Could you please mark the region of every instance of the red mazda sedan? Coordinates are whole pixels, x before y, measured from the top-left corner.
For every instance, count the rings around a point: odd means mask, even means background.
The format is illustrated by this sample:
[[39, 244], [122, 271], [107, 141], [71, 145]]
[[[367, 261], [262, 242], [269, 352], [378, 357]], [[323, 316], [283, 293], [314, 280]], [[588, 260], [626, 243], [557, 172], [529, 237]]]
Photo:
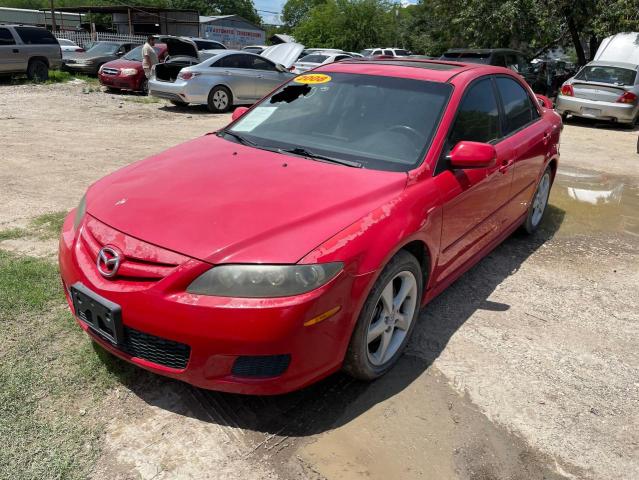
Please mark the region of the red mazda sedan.
[[68, 302], [80, 325], [96, 342], [115, 355], [151, 371], [209, 389], [254, 394], [275, 394], [298, 389], [341, 369], [368, 381], [386, 373], [400, 357], [418, 320], [420, 309], [520, 226], [531, 234], [541, 223], [557, 167], [561, 119], [553, 110], [543, 107], [520, 77], [505, 68], [436, 61], [394, 59], [339, 62], [325, 66], [285, 83], [250, 109], [237, 109], [228, 127], [124, 168], [96, 182], [65, 221], [60, 241], [59, 262]]

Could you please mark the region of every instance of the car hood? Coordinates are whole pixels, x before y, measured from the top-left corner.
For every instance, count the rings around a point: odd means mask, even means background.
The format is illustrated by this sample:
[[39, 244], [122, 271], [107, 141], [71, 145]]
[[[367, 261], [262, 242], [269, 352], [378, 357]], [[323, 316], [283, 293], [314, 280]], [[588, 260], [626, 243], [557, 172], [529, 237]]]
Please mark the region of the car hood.
[[122, 169], [96, 182], [87, 193], [87, 212], [102, 222], [131, 236], [170, 250], [212, 263], [295, 263], [326, 240], [401, 192], [406, 184], [406, 174], [353, 168], [284, 155], [240, 145], [213, 135], [207, 135]]
[[290, 68], [299, 57], [305, 46], [298, 43], [291, 42], [271, 46], [265, 49], [260, 55], [276, 63], [280, 64], [286, 68]]
[[134, 68], [142, 70], [142, 63], [137, 61], [131, 60], [122, 59], [118, 59], [105, 63], [103, 66], [107, 68]]
[[77, 61], [89, 61], [94, 63], [112, 60], [117, 58], [116, 54], [100, 55], [93, 55], [85, 53], [78, 53], [68, 58]]

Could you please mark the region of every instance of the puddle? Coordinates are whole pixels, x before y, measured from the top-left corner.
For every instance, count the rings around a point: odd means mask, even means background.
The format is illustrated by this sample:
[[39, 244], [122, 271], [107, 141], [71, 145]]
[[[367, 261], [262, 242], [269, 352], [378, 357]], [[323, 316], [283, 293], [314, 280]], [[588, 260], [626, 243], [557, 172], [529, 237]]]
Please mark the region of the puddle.
[[564, 168], [560, 168], [553, 187], [550, 199], [551, 209], [548, 216], [549, 221], [561, 221], [557, 234], [564, 235], [601, 233], [626, 234], [639, 237], [639, 186], [630, 179], [592, 171]]

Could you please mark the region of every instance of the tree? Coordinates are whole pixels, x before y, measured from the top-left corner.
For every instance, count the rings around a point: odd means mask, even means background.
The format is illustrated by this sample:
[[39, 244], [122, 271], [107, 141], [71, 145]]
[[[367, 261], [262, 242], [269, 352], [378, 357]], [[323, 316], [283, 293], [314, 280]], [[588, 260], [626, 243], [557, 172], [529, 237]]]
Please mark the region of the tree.
[[394, 39], [394, 21], [392, 11], [392, 5], [383, 0], [326, 0], [325, 2], [313, 8], [305, 19], [301, 21], [293, 31], [294, 37], [300, 42], [308, 46], [330, 48], [339, 48], [349, 51], [355, 51], [374, 46], [383, 46], [391, 44]]
[[218, 15], [238, 15], [257, 25], [261, 25], [261, 18], [258, 14], [252, 1], [253, 0], [209, 0], [205, 1], [211, 6]]
[[322, 4], [326, 3], [326, 0], [288, 0], [285, 4], [282, 10], [282, 20], [287, 27], [294, 28], [301, 24], [309, 15], [312, 10]]

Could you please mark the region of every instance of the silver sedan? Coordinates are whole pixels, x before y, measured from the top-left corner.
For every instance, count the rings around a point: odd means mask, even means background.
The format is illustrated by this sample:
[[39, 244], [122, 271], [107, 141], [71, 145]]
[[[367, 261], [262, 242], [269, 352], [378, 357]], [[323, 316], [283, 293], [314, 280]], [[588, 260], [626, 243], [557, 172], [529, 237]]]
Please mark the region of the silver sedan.
[[564, 83], [561, 88], [556, 103], [556, 109], [564, 118], [571, 115], [602, 120], [606, 120], [633, 125], [639, 117], [639, 66], [631, 63], [606, 61], [593, 61], [584, 66], [575, 76]]
[[185, 67], [179, 64], [172, 66], [168, 63], [161, 68], [157, 67], [149, 81], [149, 91], [151, 95], [169, 100], [176, 105], [197, 104], [206, 105], [211, 112], [220, 113], [227, 111], [233, 106], [252, 104], [289, 79], [294, 75], [283, 66], [262, 56], [243, 51], [221, 50], [210, 58], [196, 65]]

